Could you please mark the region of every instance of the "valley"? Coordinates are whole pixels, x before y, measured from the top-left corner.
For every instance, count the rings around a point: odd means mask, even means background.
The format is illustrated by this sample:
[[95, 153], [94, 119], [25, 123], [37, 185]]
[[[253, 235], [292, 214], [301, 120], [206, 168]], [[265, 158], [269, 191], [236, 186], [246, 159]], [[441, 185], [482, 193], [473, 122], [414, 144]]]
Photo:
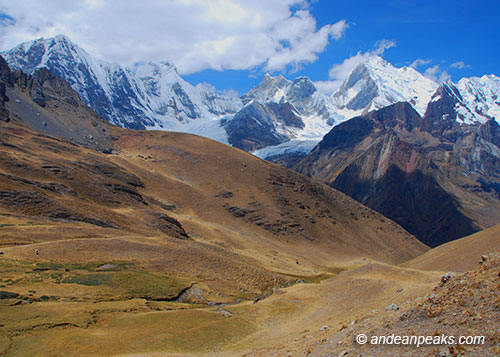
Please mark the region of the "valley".
[[[327, 304], [322, 299], [309, 306], [312, 295], [325, 294], [330, 299], [334, 298], [328, 291], [337, 290], [330, 280], [343, 271], [356, 271], [373, 260], [396, 264], [417, 256], [428, 249], [397, 225], [342, 194], [299, 175], [227, 146], [187, 134], [155, 132], [132, 132], [112, 127], [115, 154], [105, 154], [36, 132], [13, 121], [2, 123], [1, 239], [0, 243], [2, 307], [3, 353], [42, 353], [112, 354], [158, 352], [181, 353], [233, 353], [284, 340], [305, 324], [321, 325], [324, 314], [309, 316]], [[270, 336], [268, 326], [280, 325], [283, 319], [293, 321]], [[346, 309], [334, 321], [345, 320], [350, 312]], [[98, 344], [86, 344], [90, 336], [99, 340]], [[350, 293], [339, 299], [351, 300]], [[424, 277], [418, 277], [423, 285], [427, 284]]]
[[[431, 355], [466, 351], [476, 355], [499, 354], [500, 333], [492, 327], [498, 320], [500, 209], [498, 194], [499, 124], [483, 110], [465, 115], [467, 98], [459, 97], [451, 85], [438, 87], [426, 80], [427, 87], [395, 99], [417, 96], [414, 101], [393, 103], [394, 97], [378, 92], [375, 74], [381, 68], [396, 74], [402, 71], [376, 59], [356, 70], [335, 97], [337, 111], [328, 97], [318, 93], [309, 79], [266, 76], [258, 88], [235, 100], [211, 96], [183, 82], [170, 63], [144, 65], [138, 69], [140, 81], [124, 69], [122, 76], [138, 87], [168, 91], [174, 77], [174, 97], [163, 114], [184, 124], [220, 141], [186, 132], [141, 129], [169, 129], [140, 113], [122, 115], [109, 93], [101, 93], [95, 81], [96, 100], [108, 103], [100, 108], [113, 117], [103, 119], [72, 85], [43, 66], [27, 73], [14, 70], [0, 56], [0, 355], [306, 356], [375, 354], [392, 355], [423, 353]], [[481, 346], [396, 347], [356, 344], [356, 334], [433, 334], [446, 332], [486, 336]], [[305, 139], [311, 126], [326, 135], [308, 152], [298, 142], [298, 150], [274, 157], [283, 167], [247, 152], [279, 145], [298, 137]], [[31, 44], [33, 51], [64, 48], [94, 64], [64, 36]], [[370, 90], [354, 95], [348, 88], [360, 79]], [[401, 86], [421, 78], [407, 68]], [[136, 109], [148, 100], [127, 94]], [[165, 81], [158, 84], [146, 75], [159, 75]], [[187, 98], [193, 95], [202, 101], [188, 103]]]

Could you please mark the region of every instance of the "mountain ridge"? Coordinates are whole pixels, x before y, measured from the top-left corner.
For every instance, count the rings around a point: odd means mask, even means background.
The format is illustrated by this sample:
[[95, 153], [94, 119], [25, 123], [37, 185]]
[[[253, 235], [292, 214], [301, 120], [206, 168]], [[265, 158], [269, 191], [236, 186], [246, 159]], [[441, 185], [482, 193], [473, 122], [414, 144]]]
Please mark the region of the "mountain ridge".
[[[341, 193], [298, 174], [218, 142], [192, 134], [158, 131], [136, 131], [111, 125], [86, 106], [68, 84], [44, 68], [38, 69], [31, 76], [15, 70], [8, 77], [0, 59], [0, 82], [10, 81], [6, 92], [10, 100], [4, 104], [9, 114], [9, 122], [2, 121], [0, 166], [3, 176], [0, 209], [15, 211], [21, 215], [29, 213], [41, 219], [60, 218], [72, 222], [90, 222], [99, 227], [124, 230], [124, 234], [140, 233], [147, 236], [161, 233], [173, 236], [191, 237], [192, 232], [218, 240], [227, 238], [235, 244], [252, 245], [261, 239], [271, 244], [329, 246], [331, 250], [365, 250], [364, 244], [350, 246], [347, 241], [357, 238], [356, 229], [365, 229], [360, 225], [348, 234], [350, 220], [366, 221], [375, 226], [382, 226], [396, 238], [400, 234], [403, 240], [392, 245], [401, 247], [402, 256], [394, 255], [394, 248], [381, 250], [381, 256], [399, 261], [411, 256], [413, 247], [417, 252], [426, 250], [425, 246], [392, 222], [380, 222], [384, 218]], [[372, 236], [363, 235], [359, 238], [384, 247], [389, 243], [384, 241], [382, 231]], [[229, 226], [217, 222], [214, 232], [209, 221], [221, 219]], [[330, 231], [340, 232], [338, 237], [329, 236]], [[124, 217], [137, 212], [136, 219]], [[72, 125], [73, 121], [80, 122], [80, 128]], [[248, 242], [246, 232], [253, 232]], [[332, 228], [323, 231], [324, 224]], [[33, 195], [36, 199], [29, 201], [29, 195]], [[16, 157], [17, 150], [23, 157]], [[409, 252], [407, 239], [412, 247]], [[44, 98], [43, 106], [38, 98]]]
[[[203, 89], [195, 88], [180, 77], [174, 65], [168, 62], [153, 63], [149, 62], [137, 63], [133, 69], [97, 60], [62, 35], [49, 39], [40, 39], [24, 43], [2, 54], [12, 68], [24, 70], [29, 74], [41, 67], [46, 67], [59, 77], [65, 80], [78, 92], [82, 99], [102, 117], [114, 124], [134, 129], [161, 128], [173, 130], [182, 128], [186, 131], [197, 131], [188, 127], [191, 122], [198, 119], [205, 121], [208, 128], [222, 113], [235, 112], [241, 105], [238, 100], [220, 96], [215, 93], [208, 93]], [[220, 141], [225, 142], [224, 130], [213, 130], [209, 132], [205, 131], [205, 136], [212, 136]]]
[[[226, 97], [190, 84], [179, 76], [173, 64], [167, 61], [156, 63], [146, 61], [135, 64], [132, 68], [97, 61], [63, 35], [59, 35], [53, 38], [30, 41], [2, 53], [11, 66], [29, 73], [44, 65], [61, 78], [65, 79], [98, 114], [115, 124], [128, 128], [171, 130], [195, 133], [253, 152], [264, 158], [276, 156], [296, 150], [299, 156], [311, 149], [310, 140], [319, 141], [332, 127], [352, 117], [401, 101], [408, 101], [423, 115], [439, 89], [438, 85], [410, 67], [397, 68], [378, 56], [372, 56], [354, 70], [338, 90], [329, 96], [320, 92], [308, 77], [299, 77], [292, 81], [280, 76], [265, 75], [261, 83], [239, 98]], [[455, 102], [459, 120], [464, 120], [468, 123], [498, 116], [500, 105], [497, 98], [500, 94], [500, 79], [493, 75], [480, 77], [465, 78], [453, 85], [462, 99]], [[288, 116], [298, 116], [296, 122], [303, 121], [300, 125], [288, 125], [272, 114], [277, 108]], [[253, 130], [263, 124], [272, 138], [258, 143], [259, 132]], [[252, 106], [253, 115], [249, 116], [247, 106]], [[296, 145], [297, 141], [302, 141], [304, 145]]]
[[434, 101], [422, 118], [409, 103], [402, 102], [353, 118], [333, 128], [313, 150], [293, 167], [297, 171], [327, 183], [399, 223], [431, 247], [472, 233], [500, 222], [500, 195], [499, 176], [500, 150], [498, 137], [500, 126], [493, 118], [483, 123], [461, 124], [452, 117], [455, 110], [452, 99], [454, 94], [443, 91], [439, 101]]
[[421, 73], [410, 67], [397, 68], [378, 56], [371, 56], [368, 60], [358, 65], [338, 90], [332, 94], [332, 97], [340, 109], [350, 109], [355, 113], [360, 114], [384, 107], [391, 104], [402, 101], [409, 101], [422, 116], [425, 112], [425, 109], [427, 105], [438, 86], [435, 82], [425, 77]]

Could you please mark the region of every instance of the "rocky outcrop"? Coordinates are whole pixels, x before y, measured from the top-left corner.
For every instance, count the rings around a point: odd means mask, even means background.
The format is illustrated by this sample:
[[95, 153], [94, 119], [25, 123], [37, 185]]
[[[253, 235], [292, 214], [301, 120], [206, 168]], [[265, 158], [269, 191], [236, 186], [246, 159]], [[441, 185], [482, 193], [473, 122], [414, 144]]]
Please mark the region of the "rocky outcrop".
[[[112, 141], [108, 134], [110, 124], [96, 115], [97, 114], [81, 100], [79, 95], [68, 83], [45, 68], [39, 68], [29, 75], [19, 70], [11, 71], [5, 61], [0, 56], [0, 120], [7, 121], [13, 118], [20, 120], [26, 125], [47, 134], [61, 137], [82, 145], [102, 151], [112, 152]], [[8, 109], [5, 104], [7, 100], [11, 100]]]
[[153, 213], [154, 220], [150, 224], [150, 226], [163, 232], [175, 238], [185, 240], [190, 239], [190, 238], [184, 229], [179, 221], [174, 218], [162, 213]]
[[9, 86], [13, 86], [12, 74], [11, 76], [11, 71], [8, 64], [2, 56], [0, 56], [0, 81], [4, 83]]
[[[409, 103], [398, 103], [362, 116], [356, 117], [333, 128], [313, 150], [310, 154], [294, 166], [295, 170], [323, 181], [400, 224], [428, 245], [435, 246], [470, 234], [500, 221], [500, 150], [498, 137], [500, 128], [496, 121], [490, 120], [484, 123], [461, 124], [453, 118], [456, 103], [453, 99], [458, 95], [450, 86], [440, 88], [437, 99], [430, 104], [425, 117], [421, 118]], [[470, 199], [482, 202], [487, 209], [482, 210], [470, 203]]]
[[10, 121], [9, 120], [9, 115], [7, 110], [4, 103], [10, 99], [6, 96], [6, 83], [0, 81], [0, 120], [6, 122]]
[[9, 121], [9, 115], [7, 110], [5, 104], [9, 99], [6, 94], [6, 90], [7, 86], [12, 86], [12, 81], [10, 69], [6, 61], [0, 55], [0, 120], [7, 122]]
[[293, 106], [287, 102], [278, 104], [276, 103], [261, 103], [256, 101], [251, 103], [246, 106], [235, 115], [233, 119], [223, 125], [228, 135], [228, 141], [233, 146], [248, 151], [253, 151], [271, 145], [275, 145], [289, 140], [289, 136], [286, 133], [287, 128], [303, 128], [304, 124]]
[[459, 135], [461, 135], [460, 124], [457, 120], [457, 116], [456, 107], [463, 101], [459, 91], [452, 83], [442, 84], [437, 90], [427, 108], [424, 118], [425, 119], [421, 129], [428, 132], [435, 137], [443, 137], [452, 142], [456, 141]]

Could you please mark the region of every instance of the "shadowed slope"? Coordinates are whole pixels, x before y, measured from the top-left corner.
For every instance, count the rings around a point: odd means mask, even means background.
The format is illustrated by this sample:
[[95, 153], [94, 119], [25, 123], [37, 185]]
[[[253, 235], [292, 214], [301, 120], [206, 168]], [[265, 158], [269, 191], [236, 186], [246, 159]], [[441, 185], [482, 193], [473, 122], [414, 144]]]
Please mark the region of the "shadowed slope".
[[452, 119], [444, 119], [431, 109], [422, 119], [409, 103], [398, 103], [382, 109], [354, 118], [335, 127], [329, 132], [310, 154], [295, 165], [294, 169], [330, 185], [395, 221], [430, 246], [435, 246], [470, 234], [498, 223], [500, 219], [500, 203], [498, 193], [498, 164], [500, 148], [496, 145], [498, 125], [493, 119], [483, 124], [460, 125]]

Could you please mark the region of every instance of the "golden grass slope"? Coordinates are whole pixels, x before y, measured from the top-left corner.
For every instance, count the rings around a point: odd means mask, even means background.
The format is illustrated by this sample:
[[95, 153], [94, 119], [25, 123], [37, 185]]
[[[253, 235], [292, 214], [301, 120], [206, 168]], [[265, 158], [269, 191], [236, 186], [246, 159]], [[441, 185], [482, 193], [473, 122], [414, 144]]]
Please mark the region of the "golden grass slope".
[[[70, 141], [34, 131], [15, 118], [9, 123], [0, 123], [0, 304], [0, 352], [7, 355], [144, 354], [148, 353], [233, 355], [294, 338], [302, 326], [318, 326], [332, 310], [322, 310], [327, 304], [345, 304], [345, 312], [335, 317], [335, 321], [345, 320], [357, 307], [349, 307], [354, 291], [363, 287], [366, 271], [360, 270], [360, 284], [345, 290], [345, 284], [351, 275], [335, 281], [337, 273], [371, 262], [386, 267], [414, 257], [429, 249], [396, 224], [329, 187], [225, 145], [192, 135], [177, 133], [131, 131], [108, 126], [106, 131], [113, 146], [113, 154], [105, 154], [75, 144]], [[378, 305], [388, 297], [375, 292], [388, 284], [375, 274], [373, 292]], [[419, 280], [425, 285], [426, 274]]]
[[[398, 310], [386, 309], [375, 315], [367, 316], [348, 329], [334, 334], [325, 334], [324, 339], [314, 341], [308, 349], [303, 348], [296, 351], [297, 356], [306, 352], [312, 356], [338, 355], [415, 356], [498, 356], [500, 352], [500, 332], [498, 328], [500, 317], [498, 294], [500, 287], [500, 260], [498, 255], [490, 254], [481, 264], [477, 263], [474, 269], [442, 281], [424, 296], [411, 300], [401, 306]], [[387, 336], [429, 336], [431, 343], [390, 344], [371, 343], [373, 336]], [[370, 342], [363, 345], [356, 343], [356, 334], [365, 334]], [[461, 336], [470, 340], [460, 340]]]
[[466, 237], [439, 246], [401, 265], [405, 267], [423, 270], [450, 271], [464, 272], [473, 269], [481, 259], [481, 256], [500, 252], [500, 224]]
[[[100, 272], [100, 264], [35, 264], [5, 261], [1, 264], [3, 289], [20, 292], [22, 296], [0, 300], [1, 329], [6, 339], [0, 346], [6, 355], [79, 355], [83, 354], [114, 355], [148, 355], [153, 352], [162, 355], [180, 354], [230, 356], [246, 354], [267, 356], [274, 355], [300, 354], [326, 335], [352, 327], [351, 322], [361, 320], [382, 310], [391, 302], [401, 306], [406, 301], [428, 292], [438, 279], [438, 274], [400, 268], [361, 259], [346, 270], [325, 280], [308, 282], [275, 289], [271, 296], [256, 303], [245, 301], [232, 305], [211, 305], [151, 300], [137, 295], [126, 298], [107, 284], [83, 284], [75, 278], [87, 276], [86, 282], [100, 273], [119, 276], [130, 285], [133, 279], [127, 278], [138, 274], [149, 274], [140, 270], [140, 265], [118, 264], [113, 270]], [[178, 280], [172, 289], [180, 288], [184, 282]], [[154, 289], [145, 282], [140, 287]]]
[[[263, 264], [274, 269], [296, 269], [298, 264], [305, 271], [341, 260], [364, 256], [397, 264], [423, 252], [426, 248], [397, 225], [342, 194], [325, 186], [230, 147], [199, 137], [181, 133], [137, 132], [116, 129], [115, 144], [118, 154], [106, 155], [74, 145], [63, 140], [46, 136], [4, 123], [0, 162], [2, 170], [2, 205], [4, 213], [27, 217], [45, 217], [66, 227], [70, 221], [78, 225], [86, 223], [90, 230], [109, 236], [121, 231], [128, 235], [153, 236], [167, 236], [200, 242], [260, 259]], [[56, 235], [46, 239], [57, 240], [65, 237]]]

